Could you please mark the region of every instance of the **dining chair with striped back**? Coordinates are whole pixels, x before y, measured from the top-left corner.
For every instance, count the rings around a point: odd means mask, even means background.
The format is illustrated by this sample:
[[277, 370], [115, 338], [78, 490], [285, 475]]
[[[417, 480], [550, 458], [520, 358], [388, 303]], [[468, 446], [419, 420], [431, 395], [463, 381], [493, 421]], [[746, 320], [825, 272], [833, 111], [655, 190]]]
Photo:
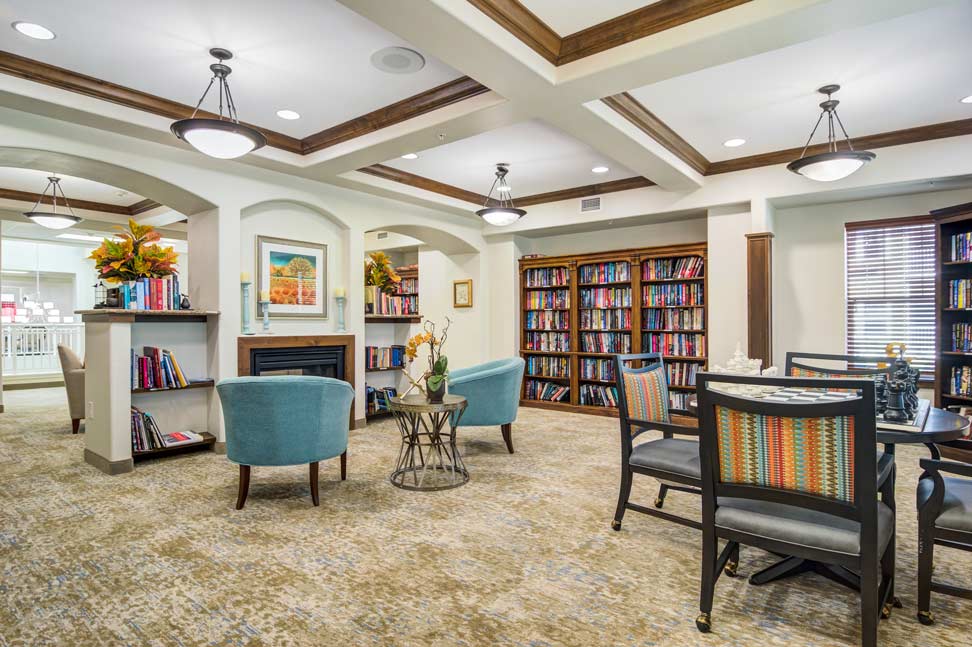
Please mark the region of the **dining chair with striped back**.
[[[894, 357], [811, 353], [787, 351], [785, 361], [785, 375], [792, 377], [827, 378], [832, 379], [861, 379], [885, 374], [888, 370], [887, 366], [894, 361]], [[844, 367], [831, 367], [820, 363], [843, 363]]]
[[[834, 379], [726, 375], [703, 372], [697, 376], [700, 425], [703, 542], [700, 614], [696, 621], [699, 631], [710, 632], [715, 584], [722, 570], [742, 544], [789, 557], [773, 567], [787, 573], [789, 563], [826, 564], [860, 580], [863, 646], [876, 646], [878, 616], [889, 612], [893, 597], [895, 546], [894, 465], [892, 455], [877, 464], [874, 380], [866, 379], [841, 379], [842, 386], [857, 392], [843, 399], [802, 403], [772, 401], [728, 392], [725, 384], [820, 390], [833, 389]], [[719, 554], [718, 539], [728, 540]]]

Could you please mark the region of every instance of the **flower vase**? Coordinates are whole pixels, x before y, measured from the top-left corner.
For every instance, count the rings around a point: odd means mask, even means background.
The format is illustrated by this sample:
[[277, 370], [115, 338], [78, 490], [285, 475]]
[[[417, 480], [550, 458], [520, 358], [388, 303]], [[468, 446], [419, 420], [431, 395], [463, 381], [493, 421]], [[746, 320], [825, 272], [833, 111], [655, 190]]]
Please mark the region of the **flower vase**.
[[429, 384], [428, 377], [426, 380], [426, 386], [427, 402], [434, 404], [439, 404], [443, 402], [446, 388], [445, 380], [442, 380], [438, 389], [433, 390]]

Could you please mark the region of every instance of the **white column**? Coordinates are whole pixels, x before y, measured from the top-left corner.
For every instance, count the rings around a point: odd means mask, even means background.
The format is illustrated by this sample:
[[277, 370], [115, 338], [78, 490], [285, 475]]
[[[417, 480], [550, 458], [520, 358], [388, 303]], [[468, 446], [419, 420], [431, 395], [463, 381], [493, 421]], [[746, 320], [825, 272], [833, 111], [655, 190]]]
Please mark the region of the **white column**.
[[133, 467], [130, 430], [131, 380], [130, 358], [131, 340], [131, 315], [94, 315], [85, 322], [85, 345], [86, 351], [85, 386], [85, 461], [110, 474], [132, 471]]
[[708, 352], [710, 365], [723, 364], [734, 353], [737, 342], [741, 344], [743, 351], [747, 350], [748, 325], [747, 320], [747, 245], [745, 235], [751, 231], [751, 213], [748, 204], [710, 209], [707, 217], [708, 263], [707, 273], [708, 279]]

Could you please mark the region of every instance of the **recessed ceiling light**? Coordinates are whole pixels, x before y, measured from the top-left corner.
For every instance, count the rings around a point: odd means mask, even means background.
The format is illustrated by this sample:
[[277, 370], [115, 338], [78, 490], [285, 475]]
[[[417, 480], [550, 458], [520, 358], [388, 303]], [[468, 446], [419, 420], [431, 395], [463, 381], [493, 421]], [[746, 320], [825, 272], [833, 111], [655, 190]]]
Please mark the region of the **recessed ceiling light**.
[[972, 94], [961, 99], [960, 102], [964, 104], [972, 104]]
[[56, 235], [56, 238], [89, 242], [97, 242], [99, 243], [103, 241], [105, 237], [111, 238], [112, 234], [108, 234], [104, 237], [100, 237], [92, 235], [69, 233], [65, 233]]
[[417, 159], [418, 155], [414, 153], [408, 153], [401, 156], [402, 159], [411, 160]]
[[50, 40], [55, 38], [55, 35], [52, 31], [41, 25], [33, 23], [21, 21], [16, 21], [10, 25], [20, 33], [31, 38], [41, 40]]
[[597, 174], [601, 174], [609, 172], [609, 167], [603, 166], [596, 166], [591, 169], [592, 172]]
[[723, 144], [726, 147], [733, 148], [741, 146], [745, 144], [747, 140], [740, 138], [733, 138], [725, 141]]
[[296, 120], [300, 118], [300, 114], [292, 110], [285, 109], [276, 111], [276, 115], [280, 118], [287, 120]]
[[426, 62], [424, 57], [417, 51], [402, 47], [387, 47], [374, 52], [371, 57], [371, 62], [373, 66], [382, 71], [395, 74], [409, 74], [417, 72], [424, 68]]

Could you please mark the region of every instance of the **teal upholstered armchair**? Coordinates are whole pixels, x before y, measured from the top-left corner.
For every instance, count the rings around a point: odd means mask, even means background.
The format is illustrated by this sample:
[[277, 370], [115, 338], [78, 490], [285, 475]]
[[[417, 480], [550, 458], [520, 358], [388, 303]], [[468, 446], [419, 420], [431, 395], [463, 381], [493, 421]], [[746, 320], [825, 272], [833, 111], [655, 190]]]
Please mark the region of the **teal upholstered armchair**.
[[227, 457], [240, 467], [239, 492], [236, 509], [242, 509], [248, 494], [251, 466], [280, 466], [309, 464], [312, 501], [315, 506], [319, 505], [318, 478], [319, 461], [341, 456], [341, 479], [345, 481], [350, 408], [354, 397], [353, 388], [346, 382], [337, 379], [309, 376], [269, 376], [265, 377], [241, 377], [222, 380], [216, 385], [225, 421]]
[[516, 420], [522, 379], [524, 370], [524, 360], [520, 358], [510, 358], [491, 362], [467, 368], [451, 371], [449, 377], [449, 393], [466, 396], [468, 404], [458, 426], [487, 426], [500, 425], [509, 453], [513, 453], [512, 436], [512, 423]]

